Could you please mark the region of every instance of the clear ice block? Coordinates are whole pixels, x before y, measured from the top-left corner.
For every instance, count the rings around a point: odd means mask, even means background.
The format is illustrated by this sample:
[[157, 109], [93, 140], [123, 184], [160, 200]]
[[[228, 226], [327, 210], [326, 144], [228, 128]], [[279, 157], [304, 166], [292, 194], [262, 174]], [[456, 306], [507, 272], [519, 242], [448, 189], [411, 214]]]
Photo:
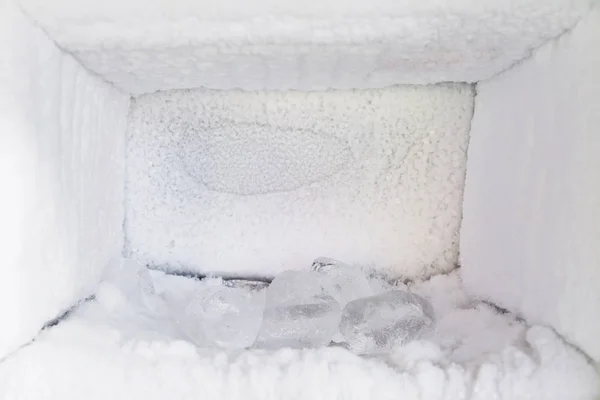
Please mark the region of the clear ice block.
[[434, 314], [433, 309], [428, 301], [421, 297], [412, 293], [396, 290], [374, 296], [358, 299], [347, 304], [343, 311], [339, 327], [342, 335], [352, 351], [359, 354], [376, 354], [390, 351], [395, 347], [416, 339], [420, 338], [434, 326]]
[[[160, 306], [160, 300], [156, 293], [153, 280], [148, 269], [143, 265], [131, 259], [120, 259], [109, 266], [104, 279], [101, 285], [101, 289], [105, 289], [105, 286], [111, 286], [117, 288], [124, 301], [128, 302], [138, 309], [155, 309]], [[107, 290], [101, 290], [101, 296]]]
[[250, 347], [254, 342], [261, 326], [264, 302], [261, 298], [261, 294], [242, 288], [218, 286], [199, 289], [191, 298], [179, 323], [183, 324], [188, 337], [200, 347], [216, 347], [228, 349], [241, 349]]
[[[371, 283], [361, 269], [352, 267], [340, 261], [331, 258], [321, 257], [314, 260], [312, 266], [312, 270], [319, 275], [321, 280], [326, 286], [331, 294], [338, 302], [342, 308], [349, 302], [364, 297], [370, 296], [374, 294]], [[344, 339], [338, 329], [332, 340], [337, 343], [341, 343]]]
[[319, 276], [313, 272], [305, 271], [286, 271], [276, 277], [266, 291], [266, 302], [262, 326], [256, 342], [256, 347], [267, 348], [292, 347], [292, 348], [319, 347], [328, 345], [337, 331], [340, 319], [341, 308], [338, 302], [329, 294], [330, 290], [322, 283]]
[[330, 293], [342, 307], [351, 301], [364, 297], [370, 296], [374, 294], [369, 281], [364, 273], [360, 268], [352, 267], [339, 261], [329, 258], [322, 257], [317, 259], [313, 262], [312, 269], [319, 275], [326, 287], [330, 288]]

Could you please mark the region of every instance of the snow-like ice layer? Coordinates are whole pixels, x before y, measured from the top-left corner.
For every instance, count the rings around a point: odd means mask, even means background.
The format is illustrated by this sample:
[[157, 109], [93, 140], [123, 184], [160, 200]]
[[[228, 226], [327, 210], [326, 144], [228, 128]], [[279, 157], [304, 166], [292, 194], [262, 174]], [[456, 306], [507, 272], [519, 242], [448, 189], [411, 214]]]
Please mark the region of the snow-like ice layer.
[[65, 49], [72, 52], [86, 67], [135, 95], [160, 90], [202, 87], [217, 89], [292, 89], [311, 90], [383, 87], [400, 83], [427, 83], [451, 81], [473, 82], [491, 77], [528, 55], [531, 50], [573, 26], [588, 10], [593, 0], [350, 0], [311, 0], [305, 1], [249, 0], [153, 0], [20, 0], [29, 15]]
[[119, 256], [123, 244], [124, 189], [125, 134], [129, 97], [89, 73], [70, 56], [66, 55], [50, 41], [42, 31], [36, 28], [9, 2], [1, 2], [0, 7], [0, 191], [0, 322], [0, 358], [32, 338], [46, 321], [53, 318], [82, 298], [92, 293], [109, 258]]
[[[84, 305], [60, 324], [46, 331], [34, 342], [0, 364], [0, 398], [57, 400], [132, 399], [249, 399], [322, 399], [507, 400], [593, 400], [600, 392], [598, 375], [584, 357], [561, 341], [551, 330], [540, 327], [529, 328], [509, 315], [499, 314], [487, 305], [471, 301], [462, 290], [456, 273], [447, 276], [437, 276], [426, 282], [412, 285], [410, 289], [432, 300], [438, 319], [438, 329], [429, 339], [411, 343], [384, 357], [362, 358], [340, 348], [293, 350], [226, 352], [197, 349], [178, 334], [178, 328], [158, 310], [140, 314], [122, 304], [115, 307], [114, 296], [104, 291], [98, 300]], [[190, 293], [202, 286], [219, 285], [218, 281], [202, 282], [154, 273], [155, 283], [159, 294], [173, 307], [178, 308]]]
[[600, 362], [600, 69], [600, 8], [596, 10], [571, 32], [540, 49], [527, 61], [490, 81], [479, 84], [470, 143], [461, 240], [461, 252], [465, 284], [472, 292], [490, 299], [504, 307], [520, 312], [531, 322], [549, 324]]
[[326, 255], [355, 264], [375, 265], [395, 276], [427, 276], [452, 269], [456, 263], [468, 133], [473, 101], [472, 87], [464, 84], [419, 87], [409, 86], [379, 90], [310, 92], [171, 91], [142, 96], [132, 103], [128, 133], [127, 202], [126, 238], [131, 257], [159, 268], [192, 270], [207, 273], [272, 276], [284, 270], [307, 268], [316, 257]]

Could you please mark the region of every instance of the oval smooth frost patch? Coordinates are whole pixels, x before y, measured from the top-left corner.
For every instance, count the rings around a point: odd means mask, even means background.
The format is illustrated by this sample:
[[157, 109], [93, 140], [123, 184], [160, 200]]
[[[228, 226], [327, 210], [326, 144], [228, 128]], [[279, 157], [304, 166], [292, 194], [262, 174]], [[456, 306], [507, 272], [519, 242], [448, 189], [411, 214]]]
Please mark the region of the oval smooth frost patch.
[[216, 127], [201, 127], [185, 130], [180, 139], [179, 153], [185, 169], [191, 176], [210, 190], [241, 195], [251, 195], [290, 191], [327, 178], [351, 163], [352, 155], [347, 143], [330, 135], [323, 134], [307, 129], [284, 128], [259, 124], [230, 122]]

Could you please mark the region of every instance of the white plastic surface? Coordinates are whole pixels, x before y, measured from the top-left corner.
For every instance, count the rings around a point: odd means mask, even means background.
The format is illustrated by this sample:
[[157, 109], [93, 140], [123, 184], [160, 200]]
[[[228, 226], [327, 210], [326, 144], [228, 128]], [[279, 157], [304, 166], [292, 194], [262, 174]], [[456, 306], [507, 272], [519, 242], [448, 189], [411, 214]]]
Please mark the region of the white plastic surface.
[[326, 256], [365, 266], [374, 266], [395, 276], [425, 276], [452, 269], [456, 263], [469, 123], [472, 113], [473, 92], [469, 84], [419, 87], [396, 87], [384, 90], [275, 93], [271, 92], [175, 91], [142, 96], [133, 102], [128, 133], [127, 213], [126, 231], [130, 257], [159, 268], [231, 275], [253, 275], [270, 276], [287, 269], [309, 269], [315, 257]]
[[51, 42], [42, 31], [34, 27], [21, 13], [6, 2], [1, 2], [0, 8], [0, 202], [0, 358], [31, 339], [48, 319], [52, 319], [81, 299], [93, 293], [94, 287], [110, 257], [119, 256], [123, 241], [123, 221], [124, 143], [129, 97], [93, 76]]
[[478, 85], [469, 153], [461, 241], [462, 271], [467, 289], [504, 307], [523, 313], [529, 322], [549, 324], [600, 362], [600, 25], [600, 9], [596, 10], [570, 33], [538, 50], [532, 58], [490, 81]]
[[400, 83], [426, 83], [452, 81], [473, 82], [491, 77], [528, 55], [531, 50], [573, 26], [595, 0], [314, 0], [299, 1], [278, 0], [20, 0], [28, 14], [63, 48], [72, 52], [86, 67], [135, 95], [160, 90], [205, 87], [215, 89], [290, 89], [311, 90], [383, 87]]

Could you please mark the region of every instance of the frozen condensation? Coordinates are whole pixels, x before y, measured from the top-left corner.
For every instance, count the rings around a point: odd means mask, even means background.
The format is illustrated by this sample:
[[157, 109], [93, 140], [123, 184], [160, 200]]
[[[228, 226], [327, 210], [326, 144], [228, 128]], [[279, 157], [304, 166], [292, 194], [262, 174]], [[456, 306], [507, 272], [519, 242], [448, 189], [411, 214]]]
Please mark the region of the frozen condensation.
[[361, 354], [382, 353], [390, 351], [395, 347], [406, 343], [411, 340], [418, 339], [434, 325], [434, 315], [432, 306], [424, 298], [408, 292], [395, 290], [382, 294], [353, 301], [347, 304], [343, 311], [340, 326], [340, 331], [352, 351]]
[[161, 92], [135, 98], [130, 114], [128, 140], [126, 236], [130, 257], [156, 268], [177, 269], [227, 276], [272, 277], [285, 270], [306, 268], [317, 256], [328, 255], [357, 265], [373, 265], [391, 276], [420, 277], [451, 270], [457, 261], [464, 172], [474, 89], [465, 83], [444, 85], [395, 87], [379, 90], [311, 92], [257, 92], [196, 90]]
[[2, 274], [0, 281], [0, 359], [31, 340], [46, 322], [57, 317], [81, 300], [93, 294], [109, 261], [120, 255], [123, 245], [125, 145], [129, 96], [83, 68], [75, 58], [63, 51], [24, 15], [16, 4], [10, 1], [0, 1], [0, 191], [2, 195], [0, 210], [0, 267]]
[[246, 288], [219, 286], [211, 286], [200, 290], [192, 296], [186, 308], [183, 319], [180, 323], [192, 341], [201, 347], [214, 346], [229, 349], [241, 349], [250, 347], [255, 341], [262, 322], [264, 301], [260, 293], [256, 293]]
[[[323, 179], [344, 168], [352, 159], [352, 155], [348, 147], [341, 140], [309, 130], [284, 129], [267, 125], [263, 126], [250, 123], [231, 124], [226, 121], [218, 121], [214, 127], [208, 122], [185, 129], [185, 136], [182, 140], [187, 148], [180, 153], [183, 170], [200, 183], [213, 191], [243, 195], [263, 194], [293, 190]], [[244, 150], [232, 152], [232, 148]], [[211, 132], [208, 135], [201, 132]], [[291, 136], [297, 139], [290, 140]]]
[[266, 302], [262, 326], [256, 342], [257, 347], [269, 348], [288, 347], [296, 348], [309, 347], [321, 347], [329, 344], [337, 331], [340, 318], [341, 306], [329, 293], [329, 289], [324, 286], [316, 273], [305, 271], [285, 271], [277, 276], [266, 291]]
[[589, 9], [594, 0], [357, 0], [347, 1], [333, 0], [285, 1], [263, 0], [178, 0], [128, 1], [19, 0], [33, 18], [61, 47], [74, 54], [87, 68], [134, 95], [158, 91], [204, 87], [215, 89], [274, 90], [313, 90], [385, 87], [397, 84], [423, 84], [439, 82], [475, 82], [489, 78], [529, 55], [531, 50], [573, 26]]
[[478, 85], [475, 112], [473, 119], [473, 139], [470, 143], [461, 238], [461, 269], [465, 284], [471, 293], [490, 300], [533, 321], [550, 325], [600, 363], [600, 156], [600, 6], [596, 9], [570, 32], [540, 48], [529, 59], [491, 80]]

